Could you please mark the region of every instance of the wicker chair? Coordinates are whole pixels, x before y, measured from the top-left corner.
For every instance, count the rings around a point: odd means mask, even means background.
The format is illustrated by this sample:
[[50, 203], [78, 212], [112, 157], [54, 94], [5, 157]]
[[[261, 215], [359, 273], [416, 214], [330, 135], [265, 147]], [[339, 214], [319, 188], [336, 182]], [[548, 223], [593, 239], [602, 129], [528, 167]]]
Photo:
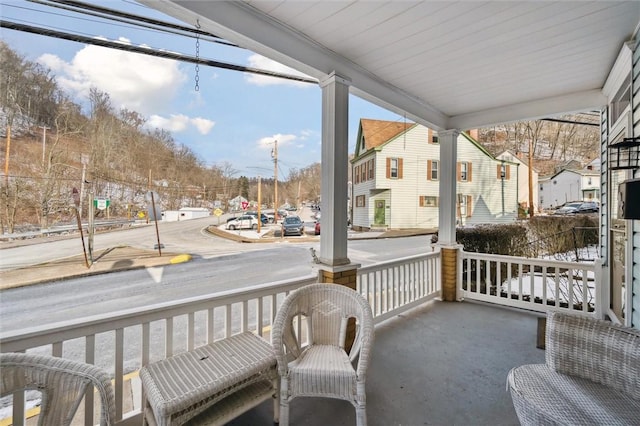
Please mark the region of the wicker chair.
[[[350, 401], [355, 407], [358, 426], [366, 426], [366, 407], [365, 384], [366, 373], [374, 337], [373, 318], [370, 306], [366, 300], [356, 292], [346, 287], [335, 284], [312, 284], [299, 289], [289, 294], [279, 309], [273, 326], [272, 341], [275, 348], [279, 374], [281, 379], [280, 426], [287, 426], [289, 421], [289, 402], [299, 396], [310, 396], [336, 398]], [[350, 318], [355, 318], [356, 324], [355, 340], [348, 354], [345, 348], [345, 342], [347, 338], [347, 324]], [[296, 326], [299, 318], [306, 318], [306, 329]], [[303, 346], [304, 336], [308, 337], [308, 345]], [[357, 358], [357, 367], [352, 366]], [[301, 336], [296, 332], [302, 328]]]
[[25, 390], [36, 390], [42, 393], [38, 426], [63, 426], [70, 425], [79, 405], [87, 390], [93, 386], [99, 393], [101, 400], [101, 426], [109, 426], [115, 424], [115, 399], [110, 377], [101, 369], [92, 365], [56, 357], [17, 353], [2, 353], [0, 357], [1, 378], [0, 383], [0, 396], [4, 397], [13, 392]]
[[640, 330], [613, 325], [609, 322], [581, 316], [549, 312], [546, 325], [546, 364], [524, 365], [513, 369], [508, 373], [507, 383], [518, 418], [522, 425], [640, 425]]

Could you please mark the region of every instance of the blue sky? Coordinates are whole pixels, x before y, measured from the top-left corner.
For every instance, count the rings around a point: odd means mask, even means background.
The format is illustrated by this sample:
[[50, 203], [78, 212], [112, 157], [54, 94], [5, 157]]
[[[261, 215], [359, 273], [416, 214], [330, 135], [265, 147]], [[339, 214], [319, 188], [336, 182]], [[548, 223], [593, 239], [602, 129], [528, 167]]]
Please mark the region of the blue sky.
[[[299, 169], [321, 161], [321, 91], [317, 85], [278, 79], [205, 66], [199, 66], [199, 91], [195, 90], [195, 65], [6, 29], [2, 27], [0, 38], [25, 58], [41, 63], [51, 69], [61, 87], [80, 104], [86, 106], [89, 89], [94, 87], [109, 94], [114, 108], [125, 107], [146, 116], [148, 127], [161, 127], [171, 132], [176, 142], [187, 145], [208, 165], [231, 164], [239, 176], [270, 176], [274, 173], [271, 152], [274, 140], [278, 140], [279, 177], [285, 179], [291, 167]], [[98, 18], [76, 15], [66, 11], [19, 0], [1, 0], [0, 5], [3, 20], [80, 34], [89, 37], [100, 37], [121, 42], [195, 55], [196, 43], [193, 39], [137, 29], [125, 24], [105, 23]], [[202, 58], [288, 73], [296, 72], [248, 50], [201, 41], [199, 51]], [[403, 117], [351, 95], [349, 127], [349, 151], [353, 153], [359, 118], [367, 118], [400, 121]], [[91, 1], [101, 6], [171, 22], [179, 21], [130, 0]]]

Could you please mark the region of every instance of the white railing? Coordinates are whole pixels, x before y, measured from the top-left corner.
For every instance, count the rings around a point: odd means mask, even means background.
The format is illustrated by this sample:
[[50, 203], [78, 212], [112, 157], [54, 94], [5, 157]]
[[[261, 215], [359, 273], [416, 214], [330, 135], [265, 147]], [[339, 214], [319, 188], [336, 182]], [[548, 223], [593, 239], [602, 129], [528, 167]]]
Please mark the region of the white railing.
[[[150, 306], [11, 332], [0, 334], [0, 351], [5, 352], [31, 352], [69, 358], [96, 365], [113, 374], [116, 400], [116, 417], [124, 424], [141, 424], [142, 394], [130, 390], [134, 383], [139, 384], [135, 374], [144, 365], [240, 332], [250, 331], [269, 339], [272, 324], [278, 308], [287, 294], [300, 287], [318, 281], [315, 274], [294, 280], [276, 282], [239, 290], [228, 291]], [[377, 264], [359, 269], [357, 279], [357, 289], [371, 302], [376, 322], [389, 318], [439, 295], [440, 283], [439, 253], [431, 253]], [[13, 401], [13, 425], [25, 425], [25, 394], [15, 394]], [[96, 424], [98, 411], [94, 409], [93, 394], [88, 392], [83, 409], [84, 425]]]
[[361, 268], [358, 272], [358, 291], [370, 302], [376, 323], [397, 315], [418, 305], [439, 296], [441, 287], [440, 276], [440, 252], [434, 252], [424, 255], [416, 255]]
[[541, 312], [554, 310], [567, 311], [593, 316], [598, 312], [600, 302], [596, 285], [594, 262], [580, 263], [467, 252], [461, 250], [458, 271], [458, 293], [461, 298], [478, 300]]

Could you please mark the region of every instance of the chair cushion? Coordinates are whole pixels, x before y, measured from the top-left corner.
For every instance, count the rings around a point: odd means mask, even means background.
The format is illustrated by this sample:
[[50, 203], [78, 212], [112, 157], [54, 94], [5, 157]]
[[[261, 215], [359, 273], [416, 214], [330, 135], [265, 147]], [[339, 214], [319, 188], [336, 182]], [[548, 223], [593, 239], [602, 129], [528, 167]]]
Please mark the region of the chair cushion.
[[586, 379], [555, 372], [544, 364], [522, 365], [511, 370], [508, 377], [508, 383], [519, 420], [524, 425], [555, 425], [559, 424], [576, 425], [640, 425], [640, 400], [634, 399], [629, 395]]
[[328, 345], [313, 345], [308, 348], [294, 361], [289, 364], [290, 393], [294, 396], [323, 396], [351, 400], [355, 399], [356, 389], [356, 373], [345, 351], [340, 347]]

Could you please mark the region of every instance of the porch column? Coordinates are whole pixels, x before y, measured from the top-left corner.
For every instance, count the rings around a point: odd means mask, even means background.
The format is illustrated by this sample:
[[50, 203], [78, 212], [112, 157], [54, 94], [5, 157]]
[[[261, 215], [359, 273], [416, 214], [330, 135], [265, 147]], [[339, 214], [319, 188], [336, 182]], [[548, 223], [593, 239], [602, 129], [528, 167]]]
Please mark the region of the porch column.
[[[320, 251], [318, 270], [318, 282], [343, 285], [356, 290], [357, 270], [360, 265], [351, 264], [347, 256], [348, 180], [349, 155], [348, 150], [348, 122], [349, 80], [333, 73], [319, 83], [322, 90], [322, 138], [321, 161], [321, 220]], [[352, 318], [347, 325], [345, 347], [349, 352], [355, 337], [355, 322]]]
[[347, 257], [347, 233], [348, 167], [349, 163], [348, 152], [348, 120], [349, 80], [332, 73], [324, 80], [319, 83], [322, 90], [322, 137], [321, 160], [321, 219], [322, 229], [320, 237], [320, 252], [319, 261], [323, 264], [333, 266], [350, 264], [350, 260]]
[[438, 232], [438, 243], [441, 253], [441, 270], [442, 300], [447, 301], [456, 301], [458, 257], [459, 247], [456, 243], [456, 206], [457, 196], [456, 192], [457, 172], [457, 139], [460, 133], [458, 130], [438, 131], [438, 136], [440, 147], [440, 164], [442, 173], [439, 183], [439, 209]]

